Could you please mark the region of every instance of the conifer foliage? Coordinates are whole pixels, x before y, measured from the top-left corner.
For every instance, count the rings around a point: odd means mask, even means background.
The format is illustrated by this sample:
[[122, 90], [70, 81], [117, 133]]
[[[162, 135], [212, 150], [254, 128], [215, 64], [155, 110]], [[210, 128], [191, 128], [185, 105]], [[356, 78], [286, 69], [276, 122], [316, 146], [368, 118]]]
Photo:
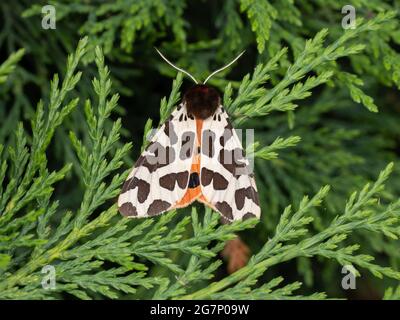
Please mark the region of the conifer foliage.
[[[57, 30], [40, 30], [41, 9], [44, 4], [20, 0], [12, 7], [9, 3], [0, 4], [0, 9], [6, 18], [0, 32], [0, 238], [0, 299], [300, 299], [323, 299], [335, 297], [366, 297], [362, 287], [375, 285], [376, 294], [385, 299], [400, 299], [400, 260], [399, 241], [400, 233], [399, 134], [399, 52], [398, 14], [389, 2], [357, 1], [358, 17], [355, 29], [341, 29], [341, 2], [299, 1], [236, 0], [223, 2], [203, 1], [200, 9], [193, 1], [175, 0], [129, 1], [49, 1], [57, 10]], [[165, 121], [180, 100], [186, 84], [182, 73], [177, 74], [151, 53], [155, 44], [170, 54], [180, 66], [201, 77], [239, 50], [248, 50], [238, 68], [224, 71], [210, 82], [222, 92], [223, 104], [237, 128], [255, 128], [255, 141], [246, 154], [254, 159], [262, 212], [260, 222], [253, 219], [221, 225], [218, 213], [200, 204], [147, 219], [127, 219], [119, 215], [115, 202], [131, 165], [140, 151], [146, 146], [148, 133]], [[226, 242], [239, 234], [250, 247], [251, 256], [246, 266], [229, 275], [221, 254]], [[356, 276], [357, 290], [354, 296], [341, 287], [343, 266]], [[215, 30], [197, 21], [194, 11], [205, 9], [213, 19]], [[54, 286], [48, 286], [48, 269], [53, 270]]]

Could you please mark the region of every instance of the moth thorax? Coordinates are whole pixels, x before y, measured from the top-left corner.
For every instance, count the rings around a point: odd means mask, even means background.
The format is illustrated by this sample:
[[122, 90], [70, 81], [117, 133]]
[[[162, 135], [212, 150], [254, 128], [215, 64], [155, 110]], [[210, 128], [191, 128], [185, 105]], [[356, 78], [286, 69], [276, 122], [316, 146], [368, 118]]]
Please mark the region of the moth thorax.
[[199, 84], [194, 86], [187, 91], [184, 96], [184, 100], [188, 114], [190, 114], [199, 119], [206, 119], [213, 115], [217, 109], [220, 104], [220, 98], [219, 94], [216, 89], [203, 84]]

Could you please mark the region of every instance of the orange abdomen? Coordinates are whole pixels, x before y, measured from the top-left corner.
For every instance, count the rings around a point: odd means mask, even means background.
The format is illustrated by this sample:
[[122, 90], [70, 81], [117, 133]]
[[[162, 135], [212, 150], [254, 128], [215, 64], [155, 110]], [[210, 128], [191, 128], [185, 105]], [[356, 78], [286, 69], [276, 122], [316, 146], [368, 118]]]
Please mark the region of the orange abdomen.
[[[201, 141], [201, 134], [202, 130], [203, 120], [199, 119], [196, 119], [196, 123], [197, 141], [195, 142], [195, 146], [196, 154], [193, 158], [189, 179], [191, 180], [192, 174], [197, 174], [198, 179], [200, 179], [200, 152], [196, 151], [200, 151]], [[196, 187], [189, 187], [183, 197], [174, 207], [177, 208], [185, 207], [191, 203], [196, 199], [204, 203], [208, 204], [208, 201], [204, 197], [201, 192], [200, 181]]]

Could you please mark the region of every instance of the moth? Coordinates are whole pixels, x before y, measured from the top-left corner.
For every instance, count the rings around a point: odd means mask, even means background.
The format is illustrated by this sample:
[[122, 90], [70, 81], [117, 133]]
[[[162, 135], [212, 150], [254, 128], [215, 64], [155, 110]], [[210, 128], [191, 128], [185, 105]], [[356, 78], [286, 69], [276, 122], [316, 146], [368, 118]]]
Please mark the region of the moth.
[[254, 175], [245, 156], [241, 142], [231, 123], [228, 115], [221, 103], [221, 99], [217, 90], [205, 84], [212, 76], [230, 66], [241, 56], [243, 52], [227, 65], [213, 72], [203, 83], [199, 83], [191, 74], [173, 64], [156, 49], [162, 58], [173, 67], [189, 76], [196, 83], [184, 95], [182, 101], [171, 114], [164, 124], [159, 128], [151, 139], [149, 144], [138, 159], [124, 184], [118, 199], [118, 207], [121, 214], [130, 218], [137, 218], [154, 216], [173, 209], [186, 207], [196, 200], [201, 202], [220, 213], [224, 221], [228, 223], [233, 221], [255, 217], [260, 218], [259, 198], [255, 181]]

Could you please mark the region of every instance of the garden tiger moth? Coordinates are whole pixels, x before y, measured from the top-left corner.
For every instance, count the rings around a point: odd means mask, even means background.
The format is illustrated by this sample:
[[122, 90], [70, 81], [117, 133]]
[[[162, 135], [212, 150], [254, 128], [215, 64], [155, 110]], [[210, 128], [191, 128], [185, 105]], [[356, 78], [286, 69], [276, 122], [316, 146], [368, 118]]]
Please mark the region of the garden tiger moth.
[[157, 131], [137, 161], [124, 184], [118, 200], [118, 207], [121, 214], [128, 217], [143, 217], [154, 216], [173, 209], [185, 207], [197, 200], [219, 212], [226, 222], [254, 217], [260, 218], [260, 210], [258, 194], [254, 176], [245, 157], [241, 143], [230, 121], [227, 113], [221, 104], [221, 100], [217, 90], [205, 84], [213, 75], [231, 65], [240, 57], [242, 53], [226, 66], [214, 72], [200, 85], [195, 78], [184, 70], [177, 67], [170, 62], [157, 50], [160, 55], [173, 67], [190, 76], [196, 84], [185, 93], [182, 101], [166, 121]]

